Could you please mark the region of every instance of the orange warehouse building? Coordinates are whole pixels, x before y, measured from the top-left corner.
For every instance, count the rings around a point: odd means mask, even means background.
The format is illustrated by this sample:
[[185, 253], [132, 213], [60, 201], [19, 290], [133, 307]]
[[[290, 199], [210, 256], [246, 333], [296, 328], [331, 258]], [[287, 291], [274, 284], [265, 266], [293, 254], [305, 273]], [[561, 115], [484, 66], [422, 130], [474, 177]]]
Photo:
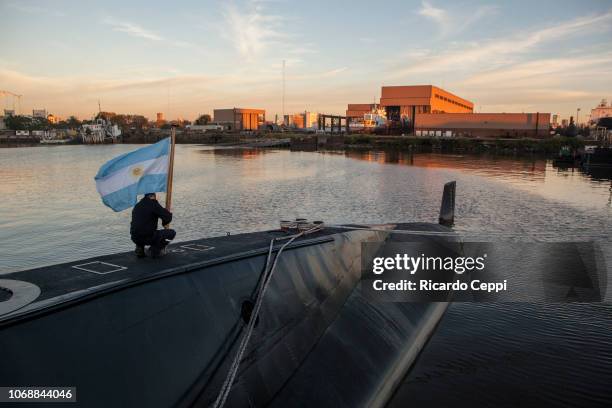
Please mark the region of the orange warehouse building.
[[414, 123], [414, 118], [416, 114], [427, 113], [469, 113], [473, 112], [473, 103], [435, 86], [431, 85], [417, 85], [413, 86], [383, 86], [380, 101], [380, 105], [385, 108], [388, 120], [403, 120]]
[[513, 138], [529, 137], [534, 138], [542, 138], [550, 136], [550, 125], [551, 113], [437, 113], [417, 113], [414, 126], [415, 136], [444, 136], [485, 138], [490, 137]]
[[265, 110], [259, 109], [233, 108], [227, 109], [214, 109], [214, 122], [222, 125], [229, 130], [257, 130], [265, 121]]
[[346, 118], [354, 118], [363, 119], [364, 115], [372, 112], [378, 107], [377, 104], [348, 104], [346, 112]]

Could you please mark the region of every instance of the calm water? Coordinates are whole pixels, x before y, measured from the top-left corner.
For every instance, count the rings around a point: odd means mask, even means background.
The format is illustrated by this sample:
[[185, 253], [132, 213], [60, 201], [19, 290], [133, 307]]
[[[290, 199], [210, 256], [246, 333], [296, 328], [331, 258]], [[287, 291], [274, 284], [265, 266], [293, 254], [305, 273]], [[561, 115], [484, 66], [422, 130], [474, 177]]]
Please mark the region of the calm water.
[[[279, 219], [302, 217], [335, 223], [348, 222], [437, 221], [442, 188], [445, 181], [457, 180], [457, 230], [471, 238], [557, 241], [570, 240], [599, 240], [606, 251], [608, 265], [612, 265], [609, 246], [612, 229], [612, 193], [609, 173], [593, 174], [555, 169], [546, 160], [427, 154], [411, 156], [405, 154], [376, 152], [322, 153], [233, 149], [215, 150], [202, 146], [178, 145], [177, 150], [173, 204], [178, 239], [183, 240], [277, 227]], [[515, 406], [529, 397], [563, 406], [608, 404], [612, 403], [612, 306], [608, 305], [550, 305], [516, 304], [496, 305], [453, 303], [423, 354], [401, 387], [392, 405], [449, 405], [455, 402]], [[92, 179], [100, 165], [114, 156], [138, 147], [126, 145], [62, 146], [0, 149], [0, 274], [23, 269], [132, 249], [129, 237], [129, 211], [115, 213], [101, 204]]]

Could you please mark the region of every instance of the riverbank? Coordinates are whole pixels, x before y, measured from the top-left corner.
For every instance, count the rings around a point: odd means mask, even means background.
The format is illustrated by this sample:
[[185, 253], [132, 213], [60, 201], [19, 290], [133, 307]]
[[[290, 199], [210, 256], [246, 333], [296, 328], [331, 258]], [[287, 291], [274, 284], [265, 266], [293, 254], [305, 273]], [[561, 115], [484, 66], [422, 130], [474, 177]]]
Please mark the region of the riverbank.
[[[449, 138], [433, 137], [399, 136], [356, 134], [314, 134], [283, 132], [273, 133], [255, 133], [251, 134], [199, 132], [179, 131], [177, 135], [177, 143], [216, 145], [252, 145], [267, 140], [289, 139], [291, 148], [295, 150], [324, 150], [363, 149], [370, 150], [375, 149], [426, 152], [447, 152], [456, 153], [460, 152], [481, 153], [489, 152], [497, 154], [534, 154], [557, 155], [562, 146], [569, 146], [573, 149], [582, 148], [585, 144], [596, 144], [598, 143], [577, 138], [559, 137], [540, 139]], [[123, 139], [124, 143], [151, 143], [168, 136], [169, 132], [158, 131], [145, 133], [127, 133]], [[272, 148], [275, 143], [270, 143]]]
[[534, 154], [557, 155], [562, 146], [569, 146], [574, 150], [582, 147], [586, 144], [583, 139], [560, 137], [545, 139], [492, 139], [458, 138], [422, 137], [408, 136], [392, 136], [348, 135], [344, 141], [345, 147], [356, 149], [385, 149], [412, 150], [420, 152], [449, 152], [454, 153], [458, 152], [508, 154]]
[[[422, 152], [475, 153], [490, 153], [504, 155], [524, 155], [538, 154], [555, 157], [563, 146], [568, 146], [574, 150], [582, 147], [586, 144], [599, 144], [596, 142], [574, 137], [553, 137], [544, 139], [456, 138], [378, 135], [370, 134], [322, 134], [290, 132], [255, 132], [251, 133], [207, 132], [177, 130], [176, 139], [177, 144], [199, 144], [215, 146], [271, 147], [275, 148], [288, 146], [293, 150], [388, 150]], [[137, 130], [129, 130], [121, 136], [119, 143], [132, 144], [145, 144], [154, 143], [170, 135], [170, 130], [156, 130], [147, 131]], [[37, 145], [36, 141], [8, 140], [0, 140], [0, 147], [10, 147], [30, 145]]]

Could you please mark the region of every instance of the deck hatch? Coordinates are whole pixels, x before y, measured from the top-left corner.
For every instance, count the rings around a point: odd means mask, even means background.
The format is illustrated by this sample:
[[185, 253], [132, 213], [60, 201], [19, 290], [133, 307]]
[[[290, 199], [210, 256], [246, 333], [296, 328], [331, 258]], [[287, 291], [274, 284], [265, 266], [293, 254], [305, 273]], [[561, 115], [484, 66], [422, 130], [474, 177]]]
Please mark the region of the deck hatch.
[[181, 248], [198, 251], [206, 251], [214, 249], [215, 247], [198, 244], [185, 244], [187, 245], [182, 245]]
[[103, 275], [127, 269], [127, 267], [122, 266], [100, 261], [92, 261], [94, 262], [83, 263], [85, 264], [73, 265], [72, 268], [73, 268], [89, 272], [98, 274]]

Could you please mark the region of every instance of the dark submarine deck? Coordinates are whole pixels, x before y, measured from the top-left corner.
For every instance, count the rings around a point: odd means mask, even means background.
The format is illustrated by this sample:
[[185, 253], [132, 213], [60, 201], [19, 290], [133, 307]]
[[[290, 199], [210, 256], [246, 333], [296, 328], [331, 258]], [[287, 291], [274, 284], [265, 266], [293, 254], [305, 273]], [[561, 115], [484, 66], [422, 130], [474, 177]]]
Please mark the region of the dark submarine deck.
[[[156, 279], [234, 260], [265, 254], [269, 249], [270, 241], [274, 238], [282, 238], [292, 234], [279, 230], [265, 231], [207, 238], [173, 243], [168, 246], [168, 252], [166, 256], [156, 259], [149, 257], [138, 259], [132, 251], [107, 255], [27, 270], [14, 272], [0, 276], [3, 279], [11, 279], [29, 282], [39, 287], [41, 292], [34, 302], [29, 305], [0, 317], [0, 326], [39, 314], [47, 312], [130, 286]], [[349, 231], [344, 228], [325, 227], [322, 231], [312, 233], [296, 239], [287, 249], [333, 241], [332, 235]], [[429, 231], [449, 231], [444, 226], [427, 223], [411, 223], [407, 224], [394, 224], [396, 229], [405, 229]], [[278, 249], [285, 241], [279, 240], [273, 248]], [[353, 224], [352, 227], [365, 227]]]
[[[173, 243], [168, 246], [167, 256], [155, 259], [149, 257], [138, 259], [132, 251], [113, 254], [6, 274], [0, 278], [24, 281], [37, 285], [41, 290], [41, 294], [32, 305], [0, 317], [0, 325], [20, 317], [35, 314], [43, 309], [48, 310], [135, 284], [224, 262], [267, 253], [271, 239], [285, 237], [291, 234], [278, 230], [267, 231], [216, 237]], [[332, 235], [347, 230], [335, 228], [326, 228], [322, 231], [313, 233], [296, 239], [287, 249], [320, 243], [333, 240]], [[275, 242], [275, 248], [280, 247], [285, 241]]]

